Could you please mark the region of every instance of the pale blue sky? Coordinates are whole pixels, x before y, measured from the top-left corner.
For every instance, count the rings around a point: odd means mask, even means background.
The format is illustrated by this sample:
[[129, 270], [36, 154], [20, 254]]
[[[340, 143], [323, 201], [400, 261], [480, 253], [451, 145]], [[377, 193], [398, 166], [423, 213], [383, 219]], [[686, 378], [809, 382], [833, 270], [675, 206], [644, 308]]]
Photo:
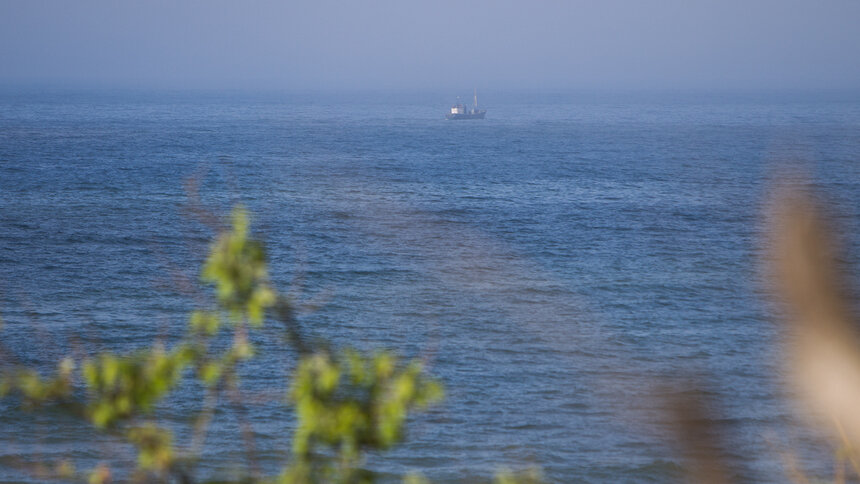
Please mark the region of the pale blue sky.
[[521, 88], [860, 88], [860, 0], [711, 0], [493, 1], [441, 0], [418, 2], [404, 0], [358, 1], [234, 1], [0, 0], [0, 85], [79, 85], [131, 87], [310, 89], [315, 88], [441, 88], [452, 87]]

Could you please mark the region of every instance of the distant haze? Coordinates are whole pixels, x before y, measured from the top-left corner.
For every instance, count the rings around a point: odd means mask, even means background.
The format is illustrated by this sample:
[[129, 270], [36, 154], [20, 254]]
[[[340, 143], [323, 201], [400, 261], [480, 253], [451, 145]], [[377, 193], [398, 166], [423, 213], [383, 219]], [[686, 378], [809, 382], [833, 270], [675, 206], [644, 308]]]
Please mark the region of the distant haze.
[[333, 1], [329, 0], [267, 1], [82, 1], [0, 0], [0, 85], [27, 85], [121, 87], [306, 89], [353, 88], [701, 88], [860, 88], [860, 0], [684, 0], [518, 1]]

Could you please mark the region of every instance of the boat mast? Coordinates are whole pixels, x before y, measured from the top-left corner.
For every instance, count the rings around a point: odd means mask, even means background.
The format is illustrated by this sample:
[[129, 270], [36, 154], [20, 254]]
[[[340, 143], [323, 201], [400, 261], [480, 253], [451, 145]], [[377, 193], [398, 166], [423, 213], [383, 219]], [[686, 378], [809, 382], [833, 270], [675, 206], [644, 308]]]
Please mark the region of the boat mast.
[[476, 89], [475, 87], [474, 94], [474, 109], [478, 110], [477, 109], [478, 107], [477, 98]]

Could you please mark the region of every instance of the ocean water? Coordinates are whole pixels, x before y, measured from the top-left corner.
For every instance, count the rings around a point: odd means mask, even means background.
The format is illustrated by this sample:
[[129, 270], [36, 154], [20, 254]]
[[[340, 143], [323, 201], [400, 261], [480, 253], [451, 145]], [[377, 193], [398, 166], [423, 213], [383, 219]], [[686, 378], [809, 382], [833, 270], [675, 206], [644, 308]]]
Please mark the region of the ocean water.
[[[848, 93], [707, 93], [481, 92], [486, 120], [451, 122], [443, 118], [455, 92], [322, 93], [7, 91], [0, 95], [0, 311], [5, 358], [45, 368], [62, 356], [129, 350], [181, 335], [190, 309], [207, 305], [207, 291], [195, 282], [212, 232], [188, 210], [190, 199], [221, 215], [240, 202], [251, 211], [255, 230], [266, 242], [273, 281], [296, 296], [305, 332], [358, 348], [392, 348], [409, 357], [424, 357], [447, 388], [445, 403], [412, 419], [406, 443], [390, 452], [370, 455], [366, 466], [385, 475], [417, 471], [439, 482], [475, 482], [502, 468], [540, 467], [550, 482], [674, 482], [682, 479], [681, 464], [659, 404], [674, 382], [696, 379], [718, 409], [711, 417], [721, 426], [730, 464], [742, 482], [784, 481], [783, 456], [793, 454], [812, 475], [832, 472], [831, 448], [799, 423], [798, 410], [788, 402], [779, 357], [783, 331], [768, 299], [763, 273], [766, 207], [782, 173], [802, 171], [829, 203], [849, 261], [857, 265], [860, 242], [860, 96]], [[28, 463], [71, 457], [84, 467], [131, 456], [130, 449], [56, 412], [25, 414], [0, 403], [0, 481], [38, 481], [24, 469]], [[260, 468], [273, 474], [287, 461], [292, 419], [284, 393], [294, 357], [275, 328], [256, 336], [260, 356], [245, 368], [243, 385]], [[206, 476], [229, 475], [245, 455], [239, 418], [225, 407], [210, 432], [200, 472]], [[180, 428], [195, 413], [196, 389], [186, 386], [162, 405], [164, 424]]]

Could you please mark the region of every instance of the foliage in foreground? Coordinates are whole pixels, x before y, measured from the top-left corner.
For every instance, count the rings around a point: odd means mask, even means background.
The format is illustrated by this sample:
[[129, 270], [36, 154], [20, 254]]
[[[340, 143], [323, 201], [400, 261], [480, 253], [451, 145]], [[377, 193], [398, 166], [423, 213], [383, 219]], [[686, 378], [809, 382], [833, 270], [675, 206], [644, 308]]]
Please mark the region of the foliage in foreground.
[[[257, 352], [248, 335], [274, 320], [285, 326], [296, 361], [291, 387], [283, 392], [288, 404], [293, 408], [296, 420], [290, 460], [278, 476], [262, 476], [248, 463], [239, 480], [294, 483], [325, 482], [371, 482], [375, 475], [362, 468], [367, 451], [385, 451], [403, 440], [408, 415], [441, 400], [443, 392], [440, 383], [427, 375], [420, 360], [405, 362], [389, 351], [363, 353], [353, 349], [333, 350], [330, 344], [321, 340], [313, 344], [303, 338], [288, 297], [277, 292], [269, 281], [263, 244], [251, 237], [247, 213], [239, 208], [233, 212], [231, 228], [218, 235], [202, 270], [202, 280], [215, 287], [215, 303], [211, 308], [194, 311], [189, 318], [185, 335], [168, 349], [159, 343], [131, 354], [104, 353], [81, 359], [64, 358], [50, 377], [21, 366], [5, 367], [0, 378], [0, 395], [25, 410], [54, 407], [91, 424], [92, 428], [134, 445], [137, 450], [137, 468], [129, 477], [135, 481], [195, 482], [195, 469], [209, 424], [222, 402], [242, 406], [239, 367]], [[185, 379], [197, 380], [203, 409], [193, 422], [191, 443], [179, 446], [171, 430], [159, 425], [157, 404], [177, 389]], [[124, 463], [104, 463], [93, 469], [77, 472], [71, 460], [39, 467], [42, 477], [87, 480], [92, 483], [109, 482]]]
[[[256, 354], [248, 335], [275, 321], [282, 324], [296, 360], [290, 386], [283, 393], [296, 418], [290, 459], [278, 475], [263, 476], [249, 463], [235, 482], [331, 483], [373, 482], [376, 476], [363, 467], [368, 452], [383, 452], [403, 441], [408, 415], [442, 399], [441, 385], [426, 374], [420, 361], [401, 362], [391, 351], [364, 353], [348, 348], [337, 350], [325, 341], [308, 342], [294, 317], [290, 300], [270, 286], [263, 246], [250, 236], [247, 213], [235, 210], [231, 229], [217, 237], [202, 271], [202, 279], [215, 287], [215, 305], [191, 313], [184, 337], [169, 348], [158, 343], [128, 355], [105, 353], [80, 359], [63, 358], [49, 377], [24, 366], [4, 366], [0, 375], [0, 395], [23, 410], [58, 409], [137, 449], [137, 464], [131, 481], [193, 483], [207, 427], [220, 407], [241, 408], [239, 368]], [[792, 336], [783, 353], [788, 375], [814, 414], [827, 417], [818, 427], [832, 432], [836, 461], [835, 483], [848, 482], [847, 467], [860, 479], [860, 420], [856, 411], [860, 396], [860, 337], [855, 306], [858, 296], [852, 291], [833, 238], [816, 204], [807, 194], [784, 198], [771, 233], [771, 259], [776, 291], [785, 302], [787, 326]], [[673, 401], [665, 411], [671, 416], [690, 482], [705, 483], [744, 482], [734, 468], [717, 424], [705, 393], [690, 391]], [[158, 403], [189, 379], [198, 383], [203, 408], [190, 428], [191, 442], [180, 446], [170, 429], [158, 425]], [[118, 476], [111, 472], [128, 466], [124, 463], [106, 463], [79, 473], [71, 460], [34, 466], [37, 476], [105, 483]], [[540, 472], [532, 470], [520, 473], [503, 472], [496, 476], [496, 484], [540, 483]], [[788, 457], [787, 479], [796, 482], [812, 482]], [[422, 475], [406, 475], [403, 483], [420, 484], [428, 482]], [[0, 346], [0, 356], [5, 364], [12, 353]]]

